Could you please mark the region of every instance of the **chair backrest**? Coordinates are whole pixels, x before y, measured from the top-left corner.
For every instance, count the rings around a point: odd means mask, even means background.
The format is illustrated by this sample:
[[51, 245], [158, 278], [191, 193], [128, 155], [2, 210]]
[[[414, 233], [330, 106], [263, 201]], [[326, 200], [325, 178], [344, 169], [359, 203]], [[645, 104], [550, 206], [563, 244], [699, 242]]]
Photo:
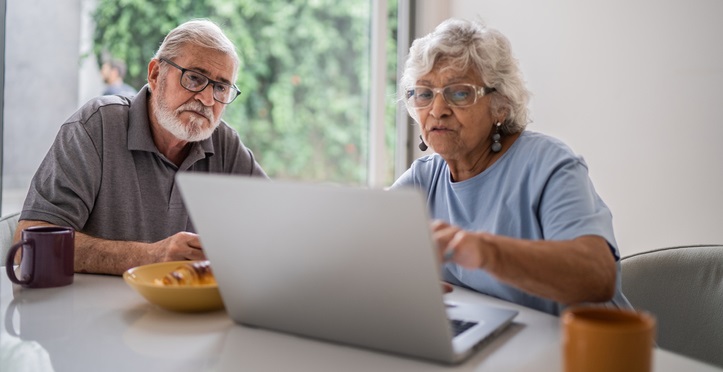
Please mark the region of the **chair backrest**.
[[622, 286], [624, 294], [635, 308], [649, 311], [657, 317], [657, 344], [661, 348], [709, 363], [723, 367], [723, 245], [697, 245], [666, 248], [635, 254], [622, 258]]
[[0, 266], [4, 265], [7, 252], [12, 245], [13, 239], [14, 234], [19, 220], [20, 212], [7, 215], [0, 218]]

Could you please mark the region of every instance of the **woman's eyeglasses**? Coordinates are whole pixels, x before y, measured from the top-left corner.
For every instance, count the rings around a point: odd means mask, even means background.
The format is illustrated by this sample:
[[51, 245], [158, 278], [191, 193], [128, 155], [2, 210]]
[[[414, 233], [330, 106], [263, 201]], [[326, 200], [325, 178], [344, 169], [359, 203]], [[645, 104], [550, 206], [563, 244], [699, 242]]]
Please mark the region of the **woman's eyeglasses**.
[[452, 107], [463, 107], [470, 106], [476, 103], [478, 99], [496, 90], [494, 88], [484, 87], [471, 84], [461, 84], [453, 84], [440, 88], [433, 88], [425, 86], [415, 86], [407, 90], [407, 103], [410, 107], [417, 108], [425, 108], [431, 105], [437, 94], [441, 93], [443, 98], [448, 105]]

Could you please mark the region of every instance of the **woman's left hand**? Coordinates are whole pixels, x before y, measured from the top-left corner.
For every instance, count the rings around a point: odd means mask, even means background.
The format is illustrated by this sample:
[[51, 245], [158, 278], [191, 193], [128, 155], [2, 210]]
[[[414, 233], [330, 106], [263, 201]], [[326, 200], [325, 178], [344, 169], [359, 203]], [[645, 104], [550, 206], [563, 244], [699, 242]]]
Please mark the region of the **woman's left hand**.
[[570, 240], [548, 240], [532, 241], [512, 238], [480, 232], [471, 232], [441, 221], [433, 221], [432, 226], [432, 235], [437, 245], [438, 256], [441, 262], [453, 262], [467, 269], [482, 269], [499, 280], [534, 295], [567, 304], [608, 301], [613, 297], [615, 289], [616, 271], [615, 259], [606, 240], [600, 236], [592, 235], [581, 236]]
[[439, 220], [431, 223], [432, 232], [432, 236], [437, 245], [438, 251], [438, 256], [441, 262], [450, 261], [471, 269], [482, 268], [488, 261], [485, 256], [488, 250], [486, 249], [491, 243], [489, 238], [491, 235], [483, 233], [476, 233], [467, 231]]

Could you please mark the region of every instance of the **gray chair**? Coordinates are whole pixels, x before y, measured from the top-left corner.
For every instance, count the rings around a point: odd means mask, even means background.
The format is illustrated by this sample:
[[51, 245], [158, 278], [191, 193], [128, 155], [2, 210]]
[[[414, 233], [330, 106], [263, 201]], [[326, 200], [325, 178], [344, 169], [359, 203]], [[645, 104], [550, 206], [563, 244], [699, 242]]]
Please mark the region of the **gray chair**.
[[0, 266], [4, 265], [5, 260], [7, 252], [12, 244], [14, 234], [19, 220], [20, 212], [7, 215], [0, 218]]
[[723, 245], [696, 245], [666, 248], [635, 254], [622, 258], [622, 288], [625, 295], [636, 309], [648, 310], [657, 317], [657, 344], [661, 348], [718, 366], [723, 367]]

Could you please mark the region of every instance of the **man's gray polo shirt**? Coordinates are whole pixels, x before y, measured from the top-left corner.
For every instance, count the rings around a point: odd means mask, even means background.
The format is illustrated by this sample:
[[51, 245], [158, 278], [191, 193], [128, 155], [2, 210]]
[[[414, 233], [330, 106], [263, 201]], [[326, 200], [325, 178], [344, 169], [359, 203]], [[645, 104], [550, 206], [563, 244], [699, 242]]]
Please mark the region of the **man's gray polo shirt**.
[[146, 85], [135, 97], [102, 96], [88, 102], [62, 125], [54, 142], [33, 179], [20, 218], [27, 220], [42, 220], [53, 224], [70, 226], [81, 232], [96, 237], [113, 240], [152, 242], [161, 240], [181, 231], [194, 231], [175, 182], [175, 174], [179, 171], [240, 174], [267, 177], [253, 155], [241, 142], [237, 133], [222, 121], [209, 139], [192, 144], [190, 152], [179, 168], [158, 151], [152, 139], [148, 114], [147, 100], [150, 94]]

